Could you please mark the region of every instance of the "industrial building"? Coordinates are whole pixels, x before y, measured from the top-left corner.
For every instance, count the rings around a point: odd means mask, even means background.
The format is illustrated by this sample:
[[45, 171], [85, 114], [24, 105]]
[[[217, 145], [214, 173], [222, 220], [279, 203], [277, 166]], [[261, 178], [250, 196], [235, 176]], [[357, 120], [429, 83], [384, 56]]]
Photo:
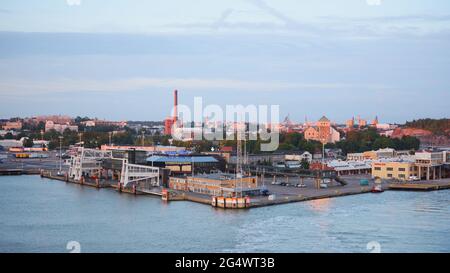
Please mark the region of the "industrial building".
[[174, 107], [172, 116], [168, 117], [164, 120], [164, 134], [167, 135], [172, 135], [173, 131], [174, 125], [176, 125], [178, 120], [178, 109], [177, 111], [178, 103], [178, 91], [176, 90], [174, 90]]
[[358, 161], [371, 160], [375, 160], [385, 158], [393, 158], [401, 154], [406, 154], [401, 152], [400, 153], [391, 148], [384, 148], [386, 149], [381, 149], [374, 151], [368, 151], [360, 153], [351, 153], [347, 154], [347, 160], [350, 161]]
[[410, 180], [414, 177], [417, 177], [417, 167], [415, 166], [413, 161], [401, 160], [395, 161], [384, 161], [386, 162], [381, 161], [372, 163], [372, 177], [376, 178], [389, 179], [406, 180]]
[[371, 172], [372, 165], [370, 160], [358, 161], [349, 161], [333, 160], [328, 162], [327, 161], [326, 165], [337, 172], [337, 175], [353, 175], [366, 174], [370, 174]]
[[414, 156], [400, 158], [384, 159], [379, 160], [372, 163], [372, 176], [387, 179], [410, 180], [433, 180], [445, 178], [449, 176], [450, 157], [447, 151], [419, 151], [421, 152], [416, 152]]
[[195, 172], [205, 172], [209, 173], [210, 171], [224, 170], [225, 166], [225, 161], [221, 158], [216, 156], [206, 155], [191, 155], [187, 156], [163, 155], [152, 155], [146, 159], [146, 164], [152, 166], [163, 168], [170, 169], [172, 174], [186, 174], [191, 173], [194, 167]]
[[241, 197], [246, 196], [259, 195], [261, 190], [258, 184], [258, 178], [255, 176], [245, 176], [241, 178], [237, 178], [234, 174], [214, 173], [215, 174], [198, 175], [186, 177], [170, 177], [169, 182], [169, 188], [176, 190], [205, 194], [213, 196], [230, 197]]
[[[259, 154], [249, 154], [245, 156], [245, 159], [248, 164], [254, 164], [258, 165], [260, 164], [269, 163], [284, 162], [285, 160], [285, 153], [263, 153]], [[228, 163], [232, 164], [236, 164], [238, 157], [237, 155], [231, 155], [229, 158]]]
[[186, 150], [187, 149], [183, 147], [171, 146], [156, 145], [154, 146], [143, 146], [123, 145], [101, 145], [100, 149], [104, 151], [123, 150], [138, 150], [145, 151], [151, 153], [166, 153], [181, 154], [185, 154]]

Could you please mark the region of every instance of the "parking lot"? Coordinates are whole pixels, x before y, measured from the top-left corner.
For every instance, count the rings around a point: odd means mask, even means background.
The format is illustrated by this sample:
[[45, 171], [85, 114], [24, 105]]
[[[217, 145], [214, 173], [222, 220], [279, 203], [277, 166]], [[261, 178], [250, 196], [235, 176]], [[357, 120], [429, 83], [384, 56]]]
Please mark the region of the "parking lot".
[[[44, 152], [49, 157], [45, 158], [16, 158], [14, 153], [5, 152], [1, 152], [0, 155], [1, 161], [0, 165], [0, 169], [19, 169], [28, 170], [47, 169], [45, 170], [59, 169], [59, 163], [60, 165], [59, 156], [59, 152], [55, 151]], [[68, 167], [63, 164], [63, 169]]]
[[[261, 183], [269, 190], [269, 195], [273, 195], [271, 197], [267, 196], [263, 196], [252, 198], [252, 202], [261, 204], [262, 205], [266, 205], [272, 203], [280, 203], [294, 201], [300, 201], [304, 199], [324, 198], [329, 197], [344, 195], [370, 192], [371, 189], [374, 182], [370, 175], [357, 175], [353, 176], [341, 176], [348, 184], [344, 186], [335, 181], [328, 182], [326, 188], [321, 188], [317, 189], [313, 178], [304, 178], [303, 181], [304, 187], [295, 187], [302, 182], [300, 178], [284, 177], [277, 177], [274, 182], [273, 178], [266, 177]], [[370, 185], [366, 186], [360, 186], [360, 179], [368, 179]], [[381, 183], [386, 186], [387, 182]]]

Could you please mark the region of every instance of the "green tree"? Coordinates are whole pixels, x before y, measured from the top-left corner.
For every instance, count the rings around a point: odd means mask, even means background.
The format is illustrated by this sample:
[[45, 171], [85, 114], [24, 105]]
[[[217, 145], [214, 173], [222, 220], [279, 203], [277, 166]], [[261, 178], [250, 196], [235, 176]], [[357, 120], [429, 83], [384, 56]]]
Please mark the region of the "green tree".
[[301, 168], [304, 169], [309, 169], [309, 165], [310, 165], [308, 161], [306, 159], [302, 159], [300, 163], [301, 164]]
[[14, 137], [12, 133], [10, 132], [9, 132], [5, 134], [4, 139], [14, 139]]
[[23, 146], [26, 147], [33, 147], [33, 139], [27, 137], [27, 138], [24, 139]]

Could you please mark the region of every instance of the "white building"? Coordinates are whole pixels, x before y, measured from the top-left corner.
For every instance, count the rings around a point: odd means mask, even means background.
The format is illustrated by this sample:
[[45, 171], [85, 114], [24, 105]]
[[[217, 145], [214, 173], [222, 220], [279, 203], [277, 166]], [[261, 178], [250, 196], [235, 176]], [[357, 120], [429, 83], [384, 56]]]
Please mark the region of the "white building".
[[20, 140], [8, 139], [4, 139], [6, 140], [0, 140], [0, 146], [5, 147], [3, 148], [8, 149], [14, 147], [23, 147], [23, 142]]
[[328, 167], [332, 168], [336, 171], [338, 175], [348, 175], [365, 174], [369, 174], [371, 171], [371, 166], [372, 160], [356, 161], [347, 161], [337, 160], [333, 160], [326, 163]]
[[312, 154], [307, 151], [306, 151], [301, 154], [297, 154], [285, 155], [285, 160], [288, 161], [297, 161], [301, 162], [304, 160], [305, 160], [309, 163], [311, 163], [313, 158]]
[[46, 132], [52, 130], [54, 130], [60, 133], [62, 133], [67, 129], [78, 132], [78, 126], [74, 125], [66, 124], [57, 124], [52, 121], [47, 121], [45, 124], [45, 130]]

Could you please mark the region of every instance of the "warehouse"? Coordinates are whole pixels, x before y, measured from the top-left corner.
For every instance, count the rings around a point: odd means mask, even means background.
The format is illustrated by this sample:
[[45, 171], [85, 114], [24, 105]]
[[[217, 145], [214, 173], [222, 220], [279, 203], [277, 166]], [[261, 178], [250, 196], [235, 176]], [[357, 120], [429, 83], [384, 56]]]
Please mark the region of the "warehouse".
[[170, 169], [172, 173], [176, 174], [187, 173], [192, 173], [192, 165], [196, 173], [197, 172], [209, 172], [213, 170], [223, 170], [225, 165], [224, 160], [217, 156], [205, 155], [179, 156], [154, 155], [147, 158], [147, 165], [149, 165], [157, 167]]
[[241, 178], [236, 178], [235, 174], [216, 173], [211, 174], [198, 175], [187, 177], [171, 177], [169, 181], [169, 186], [171, 189], [210, 195], [214, 196], [233, 197], [238, 197], [256, 195], [260, 195], [260, 188], [258, 185], [258, 180], [256, 176], [245, 176]]

